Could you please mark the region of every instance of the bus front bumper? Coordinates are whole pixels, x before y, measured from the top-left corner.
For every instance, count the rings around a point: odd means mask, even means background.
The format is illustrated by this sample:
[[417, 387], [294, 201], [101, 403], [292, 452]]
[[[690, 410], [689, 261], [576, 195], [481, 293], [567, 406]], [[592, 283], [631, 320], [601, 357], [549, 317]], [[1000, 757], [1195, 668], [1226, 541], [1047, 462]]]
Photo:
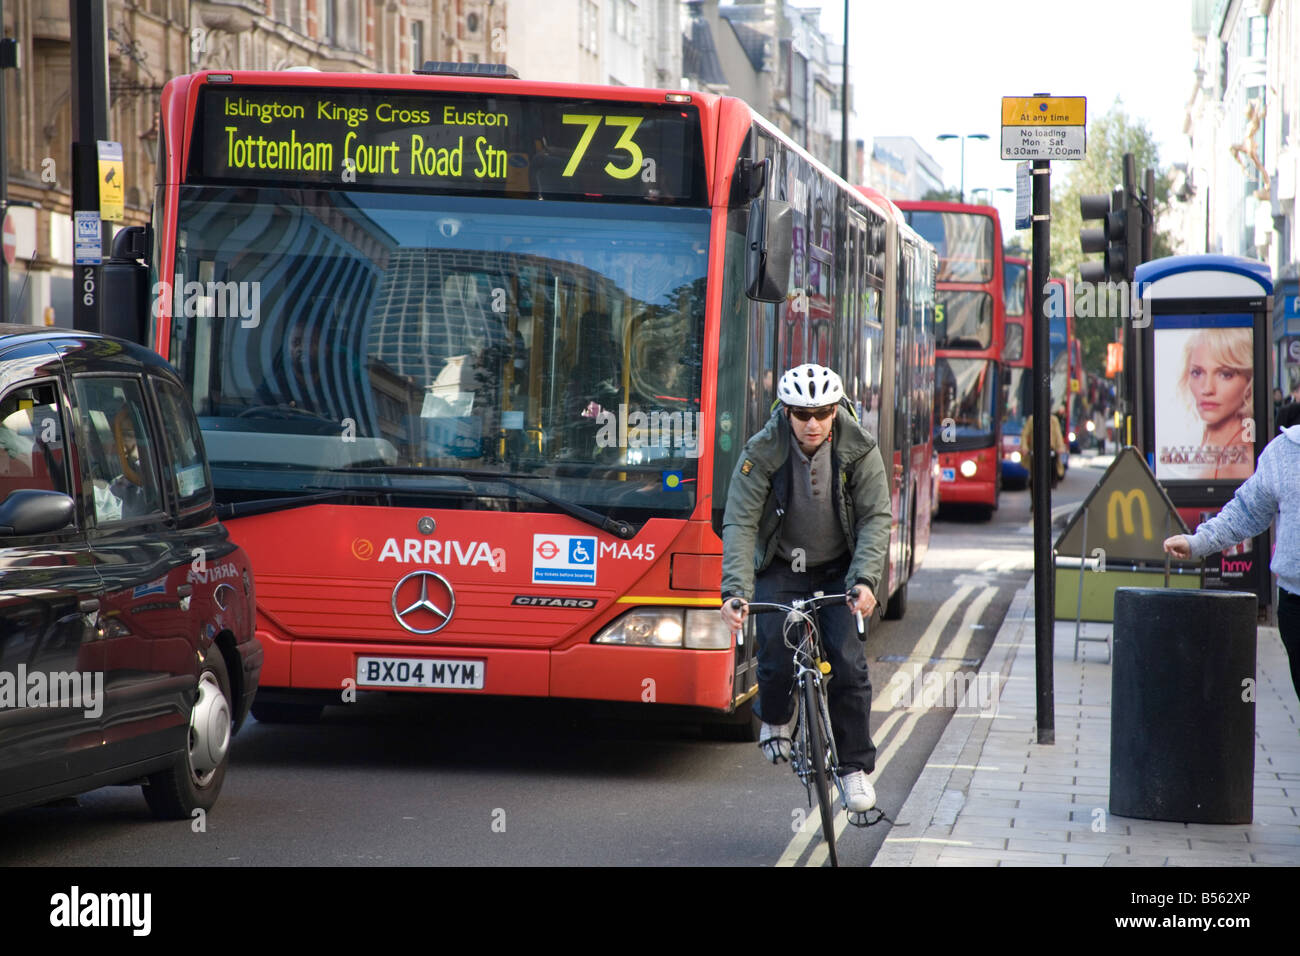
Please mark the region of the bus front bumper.
[[[523, 696], [669, 704], [725, 711], [733, 705], [734, 651], [619, 646], [582, 643], [555, 650], [442, 646], [414, 648], [408, 645], [309, 640], [285, 640], [266, 630], [257, 631], [266, 653], [261, 686], [266, 690], [312, 690], [337, 692], [342, 704], [348, 690], [481, 694], [499, 696]], [[416, 687], [409, 684], [371, 682], [360, 665], [363, 660], [419, 662], [481, 666], [481, 679], [474, 669], [477, 686]]]

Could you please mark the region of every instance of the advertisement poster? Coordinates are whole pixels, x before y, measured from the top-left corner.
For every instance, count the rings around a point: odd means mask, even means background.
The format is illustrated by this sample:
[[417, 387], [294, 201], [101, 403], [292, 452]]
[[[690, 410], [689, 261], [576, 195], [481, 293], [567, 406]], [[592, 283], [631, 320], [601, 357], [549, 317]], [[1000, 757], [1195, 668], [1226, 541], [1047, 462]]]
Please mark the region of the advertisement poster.
[[[1255, 591], [1256, 587], [1255, 550], [1255, 539], [1247, 539], [1220, 552], [1206, 555], [1204, 559], [1203, 587], [1233, 590]], [[1221, 509], [1217, 507], [1201, 508], [1180, 508], [1178, 512], [1193, 533], [1198, 529], [1200, 524], [1217, 515]]]
[[1154, 413], [1156, 477], [1161, 481], [1240, 481], [1252, 476], [1255, 459], [1253, 316], [1242, 314], [1156, 315], [1153, 320]]

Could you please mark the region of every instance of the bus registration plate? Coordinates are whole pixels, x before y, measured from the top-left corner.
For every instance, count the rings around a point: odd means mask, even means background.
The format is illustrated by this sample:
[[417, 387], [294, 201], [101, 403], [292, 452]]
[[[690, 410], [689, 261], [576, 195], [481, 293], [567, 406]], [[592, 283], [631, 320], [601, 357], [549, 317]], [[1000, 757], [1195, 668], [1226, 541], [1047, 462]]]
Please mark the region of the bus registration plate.
[[359, 657], [357, 661], [357, 687], [398, 687], [452, 689], [483, 689], [485, 685], [485, 660], [446, 660], [415, 658], [374, 657]]

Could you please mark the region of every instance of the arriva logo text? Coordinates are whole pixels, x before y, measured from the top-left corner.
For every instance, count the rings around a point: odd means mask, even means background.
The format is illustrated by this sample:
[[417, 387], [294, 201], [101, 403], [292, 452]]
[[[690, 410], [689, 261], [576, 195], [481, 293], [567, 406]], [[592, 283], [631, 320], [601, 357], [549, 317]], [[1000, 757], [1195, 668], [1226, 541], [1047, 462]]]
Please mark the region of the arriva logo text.
[[464, 544], [457, 540], [442, 541], [430, 539], [402, 539], [390, 538], [385, 541], [378, 559], [381, 563], [388, 560], [403, 564], [477, 566], [481, 564], [493, 569], [497, 568], [492, 549], [487, 542], [474, 541]]

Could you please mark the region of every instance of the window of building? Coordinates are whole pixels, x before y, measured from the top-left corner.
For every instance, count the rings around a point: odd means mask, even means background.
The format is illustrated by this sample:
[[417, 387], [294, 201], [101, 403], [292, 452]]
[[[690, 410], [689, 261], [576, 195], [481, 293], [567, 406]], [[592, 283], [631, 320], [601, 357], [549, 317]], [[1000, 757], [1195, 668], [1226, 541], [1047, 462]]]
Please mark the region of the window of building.
[[338, 44], [341, 48], [357, 51], [362, 49], [361, 23], [360, 16], [360, 3], [354, 2], [347, 2], [342, 5], [339, 21], [340, 34], [337, 38]]
[[1246, 57], [1264, 58], [1266, 54], [1267, 28], [1267, 18], [1263, 16], [1253, 16], [1249, 18], [1248, 25]]
[[424, 26], [423, 22], [417, 21], [412, 24], [412, 63], [414, 68], [418, 68], [422, 67], [425, 61], [424, 48]]
[[579, 11], [579, 48], [594, 54], [599, 52], [599, 8], [593, 0], [580, 0]]

